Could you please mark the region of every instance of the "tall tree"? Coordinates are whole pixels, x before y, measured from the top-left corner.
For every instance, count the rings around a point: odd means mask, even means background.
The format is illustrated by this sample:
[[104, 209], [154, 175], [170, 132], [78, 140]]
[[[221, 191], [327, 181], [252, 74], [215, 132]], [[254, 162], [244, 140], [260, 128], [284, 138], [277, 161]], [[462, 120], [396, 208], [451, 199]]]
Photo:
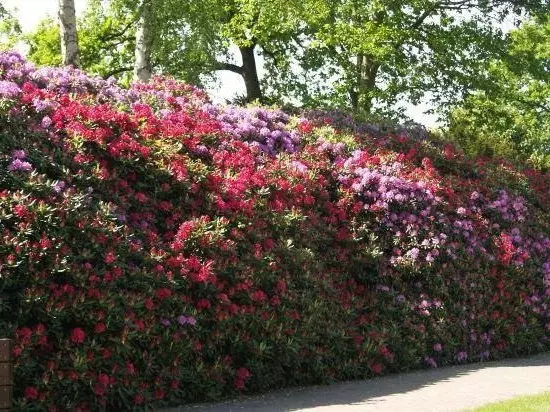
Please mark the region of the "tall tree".
[[488, 80], [455, 105], [448, 118], [448, 134], [470, 154], [497, 155], [528, 162], [539, 167], [550, 168], [550, 20], [528, 22], [509, 34], [506, 54], [501, 58], [488, 62], [484, 71]]
[[[288, 53], [286, 49], [299, 22], [299, 12], [302, 2], [296, 0], [264, 2], [253, 0], [204, 0], [199, 2], [187, 0], [146, 0], [136, 9], [134, 0], [89, 0], [86, 15], [78, 21], [81, 66], [89, 71], [105, 76], [125, 74], [130, 66], [135, 77], [146, 81], [153, 70], [199, 85], [214, 78], [215, 71], [228, 70], [241, 76], [246, 89], [245, 101], [264, 100], [263, 86], [260, 81], [257, 57], [262, 54], [264, 58], [281, 64]], [[36, 31], [26, 38], [31, 50], [30, 58], [38, 64], [56, 64], [59, 51], [50, 40], [57, 29], [48, 22], [42, 22]], [[240, 63], [233, 60], [235, 52]]]
[[16, 44], [20, 38], [22, 33], [21, 27], [17, 19], [10, 10], [5, 9], [1, 2], [0, 4], [0, 50], [4, 50], [13, 48]]
[[305, 70], [318, 72], [332, 81], [334, 86], [325, 94], [331, 102], [337, 105], [350, 107], [355, 111], [369, 114], [376, 108], [391, 107], [405, 100], [416, 102], [428, 92], [440, 100], [453, 99], [475, 86], [481, 66], [491, 57], [499, 55], [504, 49], [503, 34], [498, 25], [506, 15], [520, 17], [523, 12], [542, 12], [547, 9], [547, 1], [490, 0], [320, 0], [317, 13], [310, 15], [309, 25], [311, 34], [302, 66]]
[[[222, 9], [227, 12], [221, 16], [219, 27], [219, 35], [226, 40], [226, 57], [231, 46], [238, 51], [238, 56], [242, 65], [228, 64], [226, 60], [219, 59], [216, 66], [217, 70], [228, 70], [238, 74], [242, 77], [246, 88], [246, 100], [251, 101], [255, 100], [264, 101], [266, 87], [278, 72], [290, 72], [289, 59], [290, 55], [295, 52], [294, 39], [298, 38], [304, 27], [304, 14], [311, 4], [315, 4], [317, 0], [272, 0], [268, 2], [256, 0], [221, 0]], [[261, 55], [268, 63], [269, 75], [261, 82], [259, 77], [257, 56]]]
[[140, 13], [136, 31], [135, 46], [134, 79], [145, 82], [149, 81], [152, 73], [152, 65], [151, 60], [154, 36], [153, 35], [153, 19], [154, 17], [153, 0], [143, 0], [140, 9]]
[[59, 0], [58, 15], [60, 31], [62, 61], [64, 65], [71, 65], [77, 67], [79, 66], [78, 38], [76, 20], [76, 14], [74, 0]]

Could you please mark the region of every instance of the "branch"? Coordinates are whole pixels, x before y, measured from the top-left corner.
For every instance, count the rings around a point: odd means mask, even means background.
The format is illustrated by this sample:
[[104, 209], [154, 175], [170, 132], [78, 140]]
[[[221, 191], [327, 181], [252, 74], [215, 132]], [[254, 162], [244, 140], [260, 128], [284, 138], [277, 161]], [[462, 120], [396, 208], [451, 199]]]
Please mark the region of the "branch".
[[428, 17], [440, 6], [440, 3], [435, 3], [433, 6], [425, 10], [415, 21], [411, 26], [410, 28], [411, 30], [415, 30], [419, 28]]
[[131, 71], [134, 69], [131, 67], [123, 67], [115, 69], [103, 75], [103, 79], [107, 79], [118, 74], [120, 74], [126, 72]]
[[103, 36], [100, 37], [100, 41], [107, 42], [122, 36], [126, 33], [131, 26], [136, 22], [136, 18], [132, 18], [127, 25], [123, 27], [120, 31]]
[[245, 69], [241, 66], [225, 62], [222, 62], [216, 61], [214, 65], [214, 69], [217, 71], [221, 71], [224, 70], [233, 72], [238, 74], [243, 75]]

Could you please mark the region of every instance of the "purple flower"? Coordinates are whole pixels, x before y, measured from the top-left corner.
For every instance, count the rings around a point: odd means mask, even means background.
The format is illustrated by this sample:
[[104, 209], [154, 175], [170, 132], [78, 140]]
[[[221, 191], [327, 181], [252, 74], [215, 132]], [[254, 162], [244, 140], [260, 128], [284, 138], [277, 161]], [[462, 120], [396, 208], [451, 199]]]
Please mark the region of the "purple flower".
[[170, 320], [164, 318], [160, 320], [160, 323], [165, 326], [167, 327], [170, 326], [171, 323]]
[[17, 96], [21, 91], [21, 90], [17, 84], [13, 82], [9, 81], [0, 81], [0, 97], [13, 98]]
[[414, 248], [410, 250], [405, 254], [413, 260], [415, 260], [418, 258], [420, 251], [418, 248]]
[[462, 362], [467, 360], [468, 356], [468, 355], [465, 351], [461, 351], [457, 353], [456, 358], [458, 362]]
[[13, 172], [14, 171], [19, 171], [28, 172], [32, 170], [32, 166], [30, 163], [23, 161], [16, 157], [8, 167], [8, 170]]
[[294, 168], [301, 173], [305, 173], [309, 170], [307, 166], [301, 162], [299, 161], [292, 161], [292, 163], [291, 163], [293, 167]]
[[45, 116], [42, 120], [41, 122], [41, 126], [44, 128], [46, 128], [50, 127], [52, 123], [53, 123], [51, 118], [49, 116]]
[[439, 352], [443, 351], [442, 350], [442, 345], [439, 343], [435, 343], [433, 347], [434, 351]]
[[191, 316], [188, 317], [183, 315], [180, 315], [177, 319], [179, 324], [183, 326], [183, 325], [188, 324], [193, 326], [194, 325], [197, 323], [195, 318]]
[[15, 150], [12, 155], [12, 158], [15, 159], [20, 159], [22, 160], [26, 158], [26, 152], [23, 150]]
[[424, 360], [427, 366], [431, 367], [432, 368], [437, 368], [437, 364], [435, 360], [432, 358], [428, 356], [425, 356]]
[[59, 181], [53, 186], [53, 190], [57, 193], [59, 194], [60, 193], [66, 188], [66, 183], [63, 181]]
[[289, 119], [288, 115], [279, 110], [270, 110], [262, 108], [242, 108], [234, 106], [220, 107], [214, 106], [210, 104], [205, 104], [201, 109], [213, 116], [221, 123], [222, 129], [229, 136], [234, 139], [238, 139], [258, 148], [271, 156], [275, 156], [281, 152], [295, 153], [300, 140], [300, 136], [294, 132], [287, 130], [287, 126]]

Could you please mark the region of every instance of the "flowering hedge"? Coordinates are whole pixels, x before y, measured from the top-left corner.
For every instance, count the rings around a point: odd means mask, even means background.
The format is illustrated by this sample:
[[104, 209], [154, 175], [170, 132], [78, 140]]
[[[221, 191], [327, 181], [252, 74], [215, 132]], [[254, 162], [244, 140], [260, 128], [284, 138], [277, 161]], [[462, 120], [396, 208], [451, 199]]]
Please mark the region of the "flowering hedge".
[[315, 112], [298, 119], [276, 110], [211, 106], [204, 92], [163, 77], [126, 89], [72, 69], [35, 69], [15, 53], [0, 53], [0, 334], [14, 338], [16, 408], [24, 410], [120, 410], [194, 402], [287, 386], [366, 377], [407, 369], [499, 358], [545, 350], [549, 347], [550, 245], [550, 176], [534, 170], [520, 170], [502, 161], [466, 158], [450, 146], [442, 146], [421, 133], [379, 132], [372, 126], [356, 125], [344, 116]]

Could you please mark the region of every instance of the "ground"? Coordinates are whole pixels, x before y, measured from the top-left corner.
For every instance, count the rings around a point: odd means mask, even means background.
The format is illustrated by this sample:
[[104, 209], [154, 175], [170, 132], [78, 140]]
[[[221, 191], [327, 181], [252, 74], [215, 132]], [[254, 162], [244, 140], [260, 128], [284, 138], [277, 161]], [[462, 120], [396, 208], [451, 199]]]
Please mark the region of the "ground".
[[434, 369], [383, 377], [378, 379], [339, 383], [332, 385], [293, 389], [224, 403], [205, 405], [195, 405], [171, 409], [165, 412], [216, 412], [249, 411], [259, 412], [288, 411], [343, 412], [359, 411], [394, 412], [398, 411], [419, 412], [460, 411], [511, 398], [522, 395], [536, 394], [550, 390], [550, 353], [528, 358], [490, 362]]

